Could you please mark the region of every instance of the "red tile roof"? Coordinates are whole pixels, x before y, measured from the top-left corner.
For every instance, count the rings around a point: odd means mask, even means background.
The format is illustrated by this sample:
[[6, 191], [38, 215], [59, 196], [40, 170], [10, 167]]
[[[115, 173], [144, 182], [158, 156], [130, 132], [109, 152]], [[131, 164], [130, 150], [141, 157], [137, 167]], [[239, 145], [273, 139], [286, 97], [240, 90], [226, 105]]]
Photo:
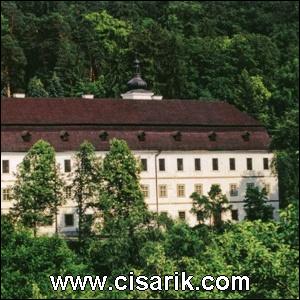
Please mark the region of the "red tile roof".
[[206, 102], [186, 100], [127, 100], [105, 99], [76, 99], [72, 98], [58, 99], [44, 99], [29, 98], [25, 99], [5, 99], [1, 101], [1, 119], [3, 124], [78, 124], [136, 124], [159, 125], [163, 124], [184, 125], [232, 125], [236, 126], [241, 125], [260, 125], [257, 121], [226, 102]]
[[[16, 99], [1, 99], [1, 151], [7, 152], [12, 151], [18, 152], [27, 151], [34, 142], [40, 139], [48, 140], [54, 146], [57, 151], [77, 150], [80, 144], [85, 140], [91, 141], [95, 146], [97, 150], [108, 150], [108, 142], [100, 140], [99, 133], [104, 130], [108, 133], [108, 139], [114, 137], [121, 138], [127, 141], [131, 149], [140, 150], [268, 150], [270, 139], [265, 128], [257, 121], [228, 103], [222, 102], [205, 102], [190, 100], [147, 100], [83, 99], [66, 98], [60, 99], [38, 99], [34, 98]], [[29, 131], [31, 136], [30, 141], [24, 141], [21, 134], [25, 130]], [[181, 141], [176, 141], [172, 135], [178, 130], [181, 134]], [[60, 135], [62, 130], [69, 134], [67, 142], [63, 140]], [[145, 141], [140, 141], [138, 135], [141, 130], [145, 132]], [[247, 130], [250, 134], [250, 141], [245, 141], [242, 136]], [[214, 131], [216, 135], [216, 141], [212, 140], [208, 137]]]

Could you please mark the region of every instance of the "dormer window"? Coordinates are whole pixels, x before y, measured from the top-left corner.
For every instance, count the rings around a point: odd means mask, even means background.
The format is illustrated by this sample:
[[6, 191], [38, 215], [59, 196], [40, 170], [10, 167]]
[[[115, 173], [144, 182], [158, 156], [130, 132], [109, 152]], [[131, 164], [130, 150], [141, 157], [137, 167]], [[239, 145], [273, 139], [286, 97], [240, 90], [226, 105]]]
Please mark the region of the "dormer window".
[[68, 141], [69, 139], [69, 133], [66, 131], [61, 131], [60, 133], [60, 137], [62, 141]]
[[109, 134], [105, 131], [101, 131], [99, 134], [100, 139], [103, 141], [107, 141], [108, 135]]
[[208, 136], [210, 141], [216, 141], [217, 135], [214, 131], [212, 132], [210, 132]]
[[242, 136], [243, 140], [245, 141], [249, 141], [250, 139], [250, 134], [247, 130]]
[[29, 131], [22, 131], [21, 136], [23, 140], [23, 141], [28, 142], [31, 140], [31, 135]]
[[145, 141], [145, 137], [146, 135], [144, 131], [139, 131], [137, 135], [139, 141]]
[[181, 141], [181, 139], [182, 135], [180, 131], [176, 131], [171, 134], [175, 141]]

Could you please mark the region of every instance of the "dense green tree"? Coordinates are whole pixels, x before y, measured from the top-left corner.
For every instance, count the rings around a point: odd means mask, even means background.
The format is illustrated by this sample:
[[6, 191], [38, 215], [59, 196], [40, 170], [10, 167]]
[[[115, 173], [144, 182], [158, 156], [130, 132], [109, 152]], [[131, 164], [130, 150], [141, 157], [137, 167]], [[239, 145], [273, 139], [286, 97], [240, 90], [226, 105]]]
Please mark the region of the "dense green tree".
[[15, 185], [13, 187], [13, 198], [15, 201], [11, 211], [11, 213], [17, 221], [19, 221], [25, 226], [34, 229], [34, 235], [36, 235], [39, 226], [48, 225], [52, 224], [53, 220], [57, 213], [58, 206], [62, 204], [64, 200], [63, 195], [63, 183], [56, 164], [54, 148], [48, 143], [42, 140], [40, 140], [34, 144], [25, 156], [18, 168]]
[[[42, 237], [34, 238], [30, 232], [21, 227], [15, 227], [11, 221], [6, 216], [1, 216], [1, 297], [9, 299], [37, 299], [41, 297], [45, 298], [56, 298], [56, 294], [53, 291], [49, 280], [49, 276], [76, 274], [83, 273], [83, 265], [80, 265], [73, 252], [68, 247], [65, 241], [56, 236], [52, 237]], [[41, 296], [36, 298], [37, 294]]]
[[[97, 241], [92, 247], [92, 254], [98, 257], [97, 267], [103, 271], [104, 267], [108, 272], [112, 272], [116, 266], [120, 267], [125, 265], [129, 262], [136, 262], [138, 259], [138, 250], [141, 230], [145, 229], [150, 220], [150, 214], [147, 209], [140, 186], [139, 179], [139, 164], [137, 160], [129, 149], [125, 141], [114, 139], [111, 142], [110, 150], [103, 160], [103, 166], [102, 177], [104, 182], [99, 192], [99, 208], [102, 213], [103, 223], [100, 229], [101, 235], [107, 237], [103, 240]], [[103, 256], [100, 259], [99, 255]]]
[[195, 192], [191, 195], [191, 199], [193, 200], [193, 206], [191, 210], [192, 213], [195, 214], [200, 225], [202, 222], [202, 224], [211, 217], [211, 215], [212, 205], [208, 196], [203, 195], [199, 195], [199, 194]]
[[126, 64], [124, 66], [124, 61], [129, 50], [128, 38], [132, 31], [132, 27], [130, 23], [126, 21], [117, 19], [113, 17], [104, 10], [100, 12], [94, 12], [84, 15], [88, 27], [92, 29], [89, 34], [89, 48], [88, 46], [90, 64], [89, 69], [89, 81], [97, 81], [101, 75], [105, 80], [107, 90], [115, 97], [119, 97], [121, 92], [120, 87], [127, 82], [124, 76], [128, 68]]
[[24, 21], [22, 12], [18, 9], [15, 2], [1, 3], [1, 90], [4, 89], [7, 96], [11, 96], [13, 91], [22, 87], [24, 78], [25, 68], [27, 63], [27, 59], [25, 55], [24, 50], [21, 45], [18, 36], [22, 32], [23, 22]]
[[47, 91], [50, 97], [63, 97], [64, 95], [64, 90], [61, 84], [61, 80], [60, 79], [57, 75], [56, 72], [53, 72], [52, 78], [50, 80], [48, 84]]
[[33, 97], [47, 97], [48, 95], [48, 93], [45, 88], [44, 85], [40, 79], [35, 76], [29, 82], [27, 91], [28, 95], [28, 96]]
[[103, 76], [100, 76], [98, 80], [94, 81], [79, 81], [72, 90], [73, 93], [77, 96], [81, 96], [84, 94], [91, 94], [98, 98], [102, 98], [104, 97], [106, 93], [105, 86], [105, 80]]
[[208, 192], [208, 196], [202, 195], [197, 194], [199, 193], [192, 193], [191, 197], [193, 201], [193, 206], [191, 210], [197, 217], [199, 223], [203, 223], [209, 219], [211, 225], [215, 226], [219, 230], [223, 224], [222, 215], [226, 212], [231, 209], [231, 205], [229, 205], [229, 202], [225, 194], [222, 194], [222, 191], [219, 185], [212, 185], [210, 191]]
[[260, 190], [261, 189], [257, 186], [253, 186], [255, 187], [248, 187], [246, 193], [244, 201], [245, 203], [244, 208], [246, 212], [246, 219], [251, 221], [258, 220], [267, 221], [273, 219], [273, 208], [271, 205], [267, 204], [267, 200], [268, 200], [266, 189], [264, 188]]
[[75, 156], [75, 162], [74, 177], [72, 183], [71, 188], [73, 192], [72, 197], [75, 202], [77, 206], [78, 220], [78, 239], [80, 250], [83, 250], [84, 243], [91, 233], [90, 231], [91, 229], [93, 214], [88, 214], [88, 210], [95, 208], [98, 193], [97, 192], [99, 188], [101, 182], [100, 171], [100, 164], [99, 159], [96, 157], [94, 145], [86, 141], [81, 144], [79, 150]]
[[299, 201], [294, 199], [291, 204], [289, 204], [286, 208], [281, 210], [280, 213], [280, 218], [279, 229], [278, 231], [283, 242], [289, 245], [294, 249], [299, 249], [299, 233], [298, 235], [299, 227]]
[[205, 244], [207, 241], [207, 237], [208, 233], [207, 228], [203, 226], [203, 230], [200, 230], [200, 227], [192, 231], [188, 224], [180, 222], [171, 227], [168, 231], [165, 237], [164, 244], [164, 248], [167, 256], [174, 258], [172, 259], [177, 259], [184, 256], [187, 257], [195, 257], [199, 255], [205, 248]]
[[226, 212], [231, 210], [231, 206], [229, 203], [228, 199], [225, 194], [222, 194], [222, 191], [219, 185], [212, 185], [210, 190], [208, 193], [209, 198], [212, 204], [212, 210], [211, 208], [213, 225], [217, 228], [221, 228], [223, 224], [223, 213], [227, 213]]

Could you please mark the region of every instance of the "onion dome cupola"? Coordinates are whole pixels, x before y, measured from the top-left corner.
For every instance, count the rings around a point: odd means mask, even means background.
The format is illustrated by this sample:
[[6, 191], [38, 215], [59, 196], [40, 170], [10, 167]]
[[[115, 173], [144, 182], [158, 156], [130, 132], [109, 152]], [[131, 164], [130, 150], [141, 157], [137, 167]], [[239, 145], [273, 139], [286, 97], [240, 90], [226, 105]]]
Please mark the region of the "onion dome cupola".
[[147, 85], [146, 81], [142, 79], [141, 75], [140, 66], [140, 62], [137, 58], [134, 60], [134, 64], [135, 72], [133, 78], [128, 81], [127, 85], [129, 89], [126, 93], [122, 94], [121, 95], [122, 99], [130, 100], [161, 100], [163, 96], [159, 96], [155, 95], [152, 91], [147, 90]]
[[147, 87], [147, 83], [142, 79], [140, 69], [140, 62], [137, 58], [136, 60], [135, 58], [134, 65], [136, 71], [133, 78], [127, 82], [127, 87], [128, 85], [129, 90], [140, 89], [146, 89]]

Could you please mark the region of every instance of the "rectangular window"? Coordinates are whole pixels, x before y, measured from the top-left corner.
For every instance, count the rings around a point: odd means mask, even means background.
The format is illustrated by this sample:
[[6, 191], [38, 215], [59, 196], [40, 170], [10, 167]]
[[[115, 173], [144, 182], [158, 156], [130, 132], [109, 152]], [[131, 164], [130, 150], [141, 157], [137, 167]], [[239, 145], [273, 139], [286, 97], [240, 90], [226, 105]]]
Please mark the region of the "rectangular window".
[[9, 164], [9, 160], [2, 160], [2, 173], [4, 174], [8, 174], [10, 171]]
[[52, 226], [54, 222], [53, 217], [52, 215], [48, 216], [50, 215], [46, 216], [45, 217], [42, 224], [39, 225], [43, 227]]
[[177, 197], [184, 197], [185, 195], [185, 185], [181, 184], [178, 184], [177, 187]]
[[230, 166], [230, 170], [236, 170], [235, 158], [230, 158], [229, 160]]
[[247, 170], [252, 170], [253, 168], [252, 162], [252, 158], [247, 158]]
[[141, 188], [144, 198], [149, 198], [149, 186], [147, 185], [141, 185]]
[[264, 187], [268, 195], [269, 193], [270, 195], [270, 184], [264, 184]]
[[199, 194], [200, 195], [204, 194], [203, 193], [203, 188], [202, 184], [195, 184], [195, 192]]
[[178, 214], [180, 220], [185, 220], [186, 219], [186, 215], [185, 211], [179, 211]]
[[238, 211], [238, 209], [232, 209], [231, 212], [231, 216], [232, 220], [237, 221], [239, 220]]
[[200, 158], [196, 158], [194, 162], [195, 162], [195, 171], [200, 171], [201, 169], [201, 162]]
[[4, 201], [8, 201], [12, 200], [12, 189], [10, 188], [3, 188], [2, 191], [2, 200]]
[[203, 220], [203, 216], [202, 216], [201, 212], [198, 211], [196, 214], [197, 221], [202, 221]]
[[85, 217], [86, 224], [89, 226], [92, 226], [94, 219], [94, 218], [93, 214], [89, 213], [84, 215]]
[[213, 158], [212, 161], [212, 165], [213, 171], [217, 171], [219, 169], [218, 164], [218, 159], [217, 158]]
[[231, 197], [235, 197], [238, 196], [238, 191], [237, 184], [230, 184], [230, 195]]
[[179, 171], [183, 171], [183, 159], [182, 158], [178, 158], [177, 161], [177, 170]]
[[67, 173], [71, 172], [71, 160], [64, 160], [64, 172]]
[[167, 186], [165, 185], [159, 185], [159, 196], [162, 198], [167, 197]]
[[159, 171], [165, 171], [165, 159], [159, 159]]
[[255, 186], [255, 184], [253, 183], [247, 183], [247, 189], [252, 188], [256, 187]]
[[73, 227], [74, 225], [74, 214], [66, 214], [64, 215], [65, 227]]
[[264, 170], [268, 170], [269, 168], [269, 159], [267, 158], [263, 158], [263, 164]]
[[72, 187], [71, 186], [67, 186], [66, 188], [65, 186], [65, 196], [68, 200], [69, 199], [72, 197]]
[[160, 214], [162, 217], [167, 218], [168, 216], [168, 212], [164, 211], [161, 211]]
[[141, 159], [141, 163], [142, 171], [147, 171], [147, 159]]

